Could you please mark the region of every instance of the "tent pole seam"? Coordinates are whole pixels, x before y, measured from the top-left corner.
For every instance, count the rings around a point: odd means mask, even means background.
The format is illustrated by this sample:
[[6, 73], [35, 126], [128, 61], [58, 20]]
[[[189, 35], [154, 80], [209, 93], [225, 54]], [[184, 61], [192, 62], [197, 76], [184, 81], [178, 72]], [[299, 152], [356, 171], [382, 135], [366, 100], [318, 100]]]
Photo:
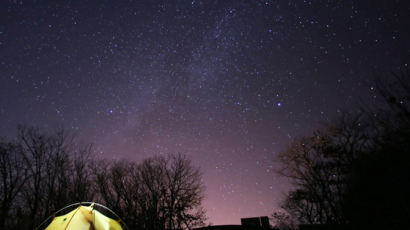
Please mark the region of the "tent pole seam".
[[76, 214], [80, 208], [82, 206], [79, 206], [76, 210], [75, 212], [70, 219], [67, 224], [64, 230], [66, 230], [68, 227], [71, 221]]

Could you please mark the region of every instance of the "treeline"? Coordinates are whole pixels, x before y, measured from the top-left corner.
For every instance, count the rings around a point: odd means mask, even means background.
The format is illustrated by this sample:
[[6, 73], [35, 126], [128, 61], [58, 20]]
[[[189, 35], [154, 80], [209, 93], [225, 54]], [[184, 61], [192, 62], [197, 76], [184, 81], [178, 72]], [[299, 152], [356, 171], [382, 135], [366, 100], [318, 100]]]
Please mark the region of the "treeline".
[[0, 140], [0, 229], [33, 229], [49, 216], [66, 205], [83, 201], [93, 201], [106, 205], [120, 216], [130, 229], [148, 229], [152, 230], [175, 229], [184, 229], [204, 224], [205, 213], [201, 206], [204, 194], [204, 190], [199, 169], [193, 167], [189, 159], [184, 155], [180, 154], [151, 157], [139, 163], [131, 161], [119, 161], [109, 162], [95, 159], [91, 146], [80, 147], [72, 136], [61, 130], [52, 134], [46, 134], [36, 128], [19, 126], [17, 138], [12, 141]]
[[287, 195], [282, 207], [283, 211], [275, 212], [273, 216], [276, 226], [285, 229], [295, 228], [299, 224], [322, 224], [334, 229], [342, 228], [347, 229], [404, 229], [410, 226], [410, 98], [410, 74], [406, 72], [390, 76], [386, 79], [378, 78], [375, 90], [377, 94], [383, 101], [378, 108], [364, 106], [360, 114], [346, 114], [311, 135], [294, 140], [287, 149], [278, 155], [277, 160], [283, 167], [277, 172], [289, 178], [294, 184], [293, 188]]

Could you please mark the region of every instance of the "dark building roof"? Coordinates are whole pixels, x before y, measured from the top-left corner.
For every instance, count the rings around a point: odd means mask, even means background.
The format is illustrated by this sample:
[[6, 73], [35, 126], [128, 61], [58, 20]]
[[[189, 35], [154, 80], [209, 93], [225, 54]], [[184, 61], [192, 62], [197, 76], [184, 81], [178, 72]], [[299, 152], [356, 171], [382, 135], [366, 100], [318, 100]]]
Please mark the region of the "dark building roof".
[[267, 216], [262, 216], [260, 217], [242, 218], [241, 219], [241, 225], [247, 227], [249, 227], [270, 228], [269, 219]]
[[266, 216], [261, 216], [261, 217], [241, 218], [241, 225], [219, 225], [209, 226], [198, 228], [193, 229], [195, 230], [275, 230], [270, 227], [269, 220], [270, 219]]

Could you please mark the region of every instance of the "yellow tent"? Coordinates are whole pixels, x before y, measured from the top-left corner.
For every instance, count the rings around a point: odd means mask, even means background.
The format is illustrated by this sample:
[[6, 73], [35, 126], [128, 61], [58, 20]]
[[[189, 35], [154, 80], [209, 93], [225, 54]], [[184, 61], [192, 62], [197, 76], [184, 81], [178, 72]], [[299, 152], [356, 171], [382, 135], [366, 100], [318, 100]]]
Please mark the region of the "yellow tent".
[[64, 215], [55, 217], [45, 230], [123, 230], [119, 222], [104, 215], [98, 211], [94, 209], [94, 203], [89, 206], [84, 206], [80, 205], [75, 209], [68, 213]]

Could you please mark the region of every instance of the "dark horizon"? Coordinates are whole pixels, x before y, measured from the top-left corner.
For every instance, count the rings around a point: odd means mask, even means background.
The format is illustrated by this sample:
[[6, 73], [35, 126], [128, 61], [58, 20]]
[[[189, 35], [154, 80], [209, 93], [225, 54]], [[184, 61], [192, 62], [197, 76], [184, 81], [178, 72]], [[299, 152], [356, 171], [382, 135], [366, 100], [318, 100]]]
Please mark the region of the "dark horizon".
[[52, 131], [62, 127], [75, 134], [83, 144], [92, 143], [97, 158], [134, 160], [139, 162], [148, 157], [180, 152], [189, 156], [194, 164], [202, 170], [206, 196], [203, 205], [212, 224], [239, 224], [242, 217], [253, 216], [270, 216], [279, 206], [289, 188], [289, 181], [273, 172], [278, 169], [272, 159], [285, 148], [293, 138], [310, 134], [324, 123], [332, 121], [345, 112], [358, 112], [361, 106], [377, 107], [383, 100], [376, 94], [375, 75], [383, 76], [409, 68], [410, 48], [410, 5], [408, 1], [240, 1], [134, 1], [72, 1], [68, 2], [22, 1], [0, 2], [0, 137], [15, 138], [17, 124], [36, 126], [45, 131]]

